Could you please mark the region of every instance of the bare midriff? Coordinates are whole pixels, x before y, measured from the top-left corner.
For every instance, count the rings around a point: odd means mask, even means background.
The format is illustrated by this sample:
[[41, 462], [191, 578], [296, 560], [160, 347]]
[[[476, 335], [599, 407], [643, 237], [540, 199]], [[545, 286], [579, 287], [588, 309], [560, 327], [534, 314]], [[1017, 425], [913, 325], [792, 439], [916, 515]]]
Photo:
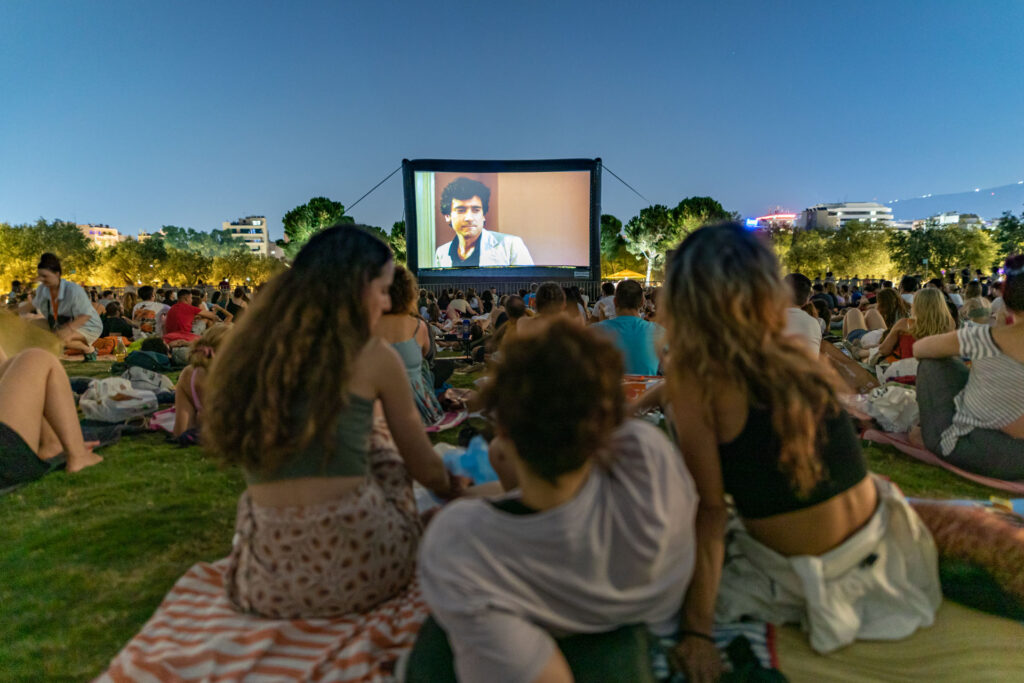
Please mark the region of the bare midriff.
[[856, 485], [827, 500], [807, 508], [759, 519], [744, 519], [743, 524], [753, 538], [784, 556], [821, 555], [837, 547], [867, 523], [875, 512], [878, 502], [877, 490], [869, 474]]
[[271, 507], [286, 507], [322, 504], [340, 500], [350, 494], [367, 481], [366, 477], [308, 477], [253, 484], [249, 485], [248, 490], [253, 501], [260, 506]]

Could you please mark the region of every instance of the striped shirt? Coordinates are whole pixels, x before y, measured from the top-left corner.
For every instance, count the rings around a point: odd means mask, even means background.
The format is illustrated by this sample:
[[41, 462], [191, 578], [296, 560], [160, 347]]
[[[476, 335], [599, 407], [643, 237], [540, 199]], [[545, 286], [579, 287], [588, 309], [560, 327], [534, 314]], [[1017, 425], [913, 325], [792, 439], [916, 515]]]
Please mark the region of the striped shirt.
[[976, 428], [1000, 430], [1024, 416], [1024, 364], [1002, 352], [995, 343], [989, 326], [966, 326], [956, 331], [962, 355], [973, 360], [967, 385], [954, 399], [955, 412], [952, 423], [942, 434], [940, 444], [943, 455], [947, 456], [951, 454], [960, 438]]

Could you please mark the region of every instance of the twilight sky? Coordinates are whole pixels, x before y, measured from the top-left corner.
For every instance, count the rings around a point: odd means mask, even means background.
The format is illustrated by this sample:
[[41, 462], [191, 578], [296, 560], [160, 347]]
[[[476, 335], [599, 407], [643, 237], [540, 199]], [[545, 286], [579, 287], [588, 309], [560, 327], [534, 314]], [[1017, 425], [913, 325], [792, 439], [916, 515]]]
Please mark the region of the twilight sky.
[[[696, 0], [633, 3], [611, 2], [248, 2], [3, 0], [0, 4], [0, 221], [23, 223], [42, 217], [106, 223], [132, 234], [170, 224], [207, 230], [248, 213], [267, 215], [272, 237], [280, 237], [282, 214], [320, 194], [349, 205], [407, 158], [529, 158], [602, 157], [607, 166], [654, 202], [673, 205], [687, 195], [712, 195], [729, 209], [756, 216], [777, 206], [795, 210], [822, 201], [887, 200], [1015, 183], [1024, 176], [1024, 5], [1018, 0], [863, 2]], [[400, 173], [352, 211], [357, 221], [388, 227], [403, 214]], [[627, 220], [646, 204], [606, 173], [602, 210]]]

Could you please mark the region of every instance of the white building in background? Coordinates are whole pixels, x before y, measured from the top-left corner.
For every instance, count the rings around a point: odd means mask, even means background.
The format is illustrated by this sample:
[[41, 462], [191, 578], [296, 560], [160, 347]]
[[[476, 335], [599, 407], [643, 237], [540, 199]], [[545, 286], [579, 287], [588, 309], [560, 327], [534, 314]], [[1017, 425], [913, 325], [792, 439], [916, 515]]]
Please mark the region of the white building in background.
[[249, 216], [235, 221], [222, 223], [222, 230], [229, 232], [234, 238], [246, 243], [251, 253], [266, 257], [270, 255], [270, 247], [269, 234], [266, 220], [264, 216]]
[[837, 229], [851, 221], [873, 222], [888, 225], [892, 223], [892, 209], [874, 202], [847, 202], [820, 204], [806, 209], [796, 218], [795, 227], [802, 229], [809, 229], [822, 228]]
[[103, 224], [78, 224], [77, 227], [88, 240], [94, 245], [98, 247], [107, 247], [112, 246], [120, 242], [132, 239], [130, 235], [121, 235], [118, 230], [107, 225]]
[[967, 214], [951, 211], [931, 217], [928, 222], [941, 226], [955, 224], [962, 224], [969, 227], [982, 227], [983, 223], [977, 214]]

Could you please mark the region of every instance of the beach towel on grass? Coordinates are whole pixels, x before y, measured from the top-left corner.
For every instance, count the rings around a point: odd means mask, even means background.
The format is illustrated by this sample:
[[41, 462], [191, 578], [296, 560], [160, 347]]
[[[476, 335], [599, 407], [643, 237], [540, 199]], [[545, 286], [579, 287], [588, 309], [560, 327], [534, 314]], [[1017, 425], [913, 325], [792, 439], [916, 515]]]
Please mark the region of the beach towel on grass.
[[947, 600], [940, 608], [933, 626], [919, 631], [904, 640], [887, 642], [860, 641], [826, 656], [815, 653], [809, 646], [806, 635], [793, 625], [777, 629], [777, 645], [780, 670], [791, 683], [814, 682], [874, 683], [878, 681], [926, 681], [933, 683], [944, 681], [1020, 681], [1024, 675], [1024, 626], [1015, 621], [985, 614]]
[[922, 462], [945, 469], [963, 478], [988, 487], [1016, 494], [1024, 494], [1024, 481], [1006, 481], [972, 473], [961, 469], [951, 464], [943, 458], [911, 443], [905, 433], [890, 433], [869, 429], [862, 434], [863, 439], [880, 444], [892, 445], [905, 454]]
[[266, 681], [391, 681], [396, 662], [411, 650], [420, 626], [429, 614], [416, 583], [367, 614], [334, 619], [278, 620], [240, 614], [228, 603], [223, 586], [224, 559], [213, 564], [197, 563], [176, 583], [152, 617], [112, 661], [108, 670], [96, 680], [102, 682], [212, 681], [227, 680]]

